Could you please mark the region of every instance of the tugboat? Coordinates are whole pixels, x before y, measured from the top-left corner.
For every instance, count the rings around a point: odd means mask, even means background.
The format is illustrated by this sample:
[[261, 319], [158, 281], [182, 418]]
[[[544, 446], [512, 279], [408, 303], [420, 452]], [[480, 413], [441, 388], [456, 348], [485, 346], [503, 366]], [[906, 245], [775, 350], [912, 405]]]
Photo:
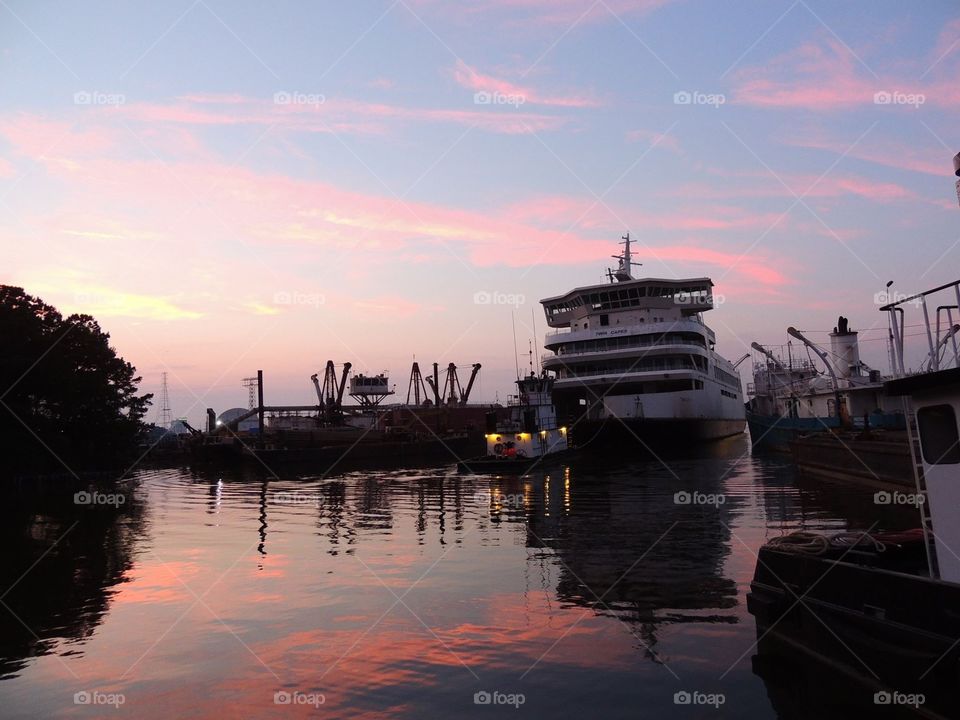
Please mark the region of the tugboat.
[[510, 419], [499, 424], [494, 413], [488, 414], [488, 426], [485, 435], [487, 453], [483, 456], [459, 462], [457, 466], [460, 472], [525, 472], [533, 467], [562, 456], [568, 451], [567, 428], [558, 426], [556, 412], [552, 402], [554, 379], [543, 372], [539, 376], [531, 369], [530, 374], [516, 381], [518, 392], [514, 402], [509, 403]]
[[[902, 533], [846, 533], [832, 538], [804, 532], [777, 538], [761, 548], [746, 605], [757, 621], [758, 645], [774, 639], [794, 658], [800, 653], [843, 674], [864, 688], [862, 697], [880, 705], [906, 705], [925, 717], [956, 717], [956, 687], [960, 662], [960, 490], [960, 351], [952, 342], [952, 360], [946, 350], [960, 329], [950, 318], [948, 329], [931, 320], [927, 308], [928, 296], [950, 290], [949, 302], [939, 308], [953, 310], [960, 306], [960, 280], [882, 307], [888, 315], [894, 341], [894, 379], [884, 383], [886, 395], [903, 398], [916, 484], [912, 499], [919, 509], [922, 528]], [[929, 351], [926, 359], [930, 371], [908, 375], [904, 371], [903, 324], [904, 304], [912, 301], [922, 306]]]

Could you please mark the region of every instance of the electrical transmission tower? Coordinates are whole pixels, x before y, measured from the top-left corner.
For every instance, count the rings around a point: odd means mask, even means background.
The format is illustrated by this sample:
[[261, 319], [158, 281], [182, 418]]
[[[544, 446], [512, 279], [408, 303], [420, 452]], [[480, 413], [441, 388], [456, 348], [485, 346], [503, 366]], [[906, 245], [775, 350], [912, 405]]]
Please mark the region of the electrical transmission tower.
[[170, 405], [168, 389], [168, 381], [167, 372], [162, 372], [162, 381], [160, 395], [160, 400], [158, 426], [168, 430], [171, 428], [173, 420]]
[[248, 389], [248, 405], [249, 409], [257, 408], [257, 401], [258, 379], [257, 377], [247, 377], [242, 379], [242, 385]]

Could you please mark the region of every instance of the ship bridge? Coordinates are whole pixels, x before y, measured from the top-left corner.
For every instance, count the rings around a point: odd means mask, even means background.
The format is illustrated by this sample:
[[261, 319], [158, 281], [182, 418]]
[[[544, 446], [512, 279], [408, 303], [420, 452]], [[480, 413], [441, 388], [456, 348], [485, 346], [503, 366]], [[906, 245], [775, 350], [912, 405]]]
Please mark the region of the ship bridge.
[[713, 282], [709, 278], [677, 279], [644, 278], [577, 288], [563, 295], [541, 300], [549, 327], [557, 328], [570, 327], [573, 321], [598, 313], [616, 312], [637, 308], [671, 310], [683, 316], [692, 316], [713, 308]]

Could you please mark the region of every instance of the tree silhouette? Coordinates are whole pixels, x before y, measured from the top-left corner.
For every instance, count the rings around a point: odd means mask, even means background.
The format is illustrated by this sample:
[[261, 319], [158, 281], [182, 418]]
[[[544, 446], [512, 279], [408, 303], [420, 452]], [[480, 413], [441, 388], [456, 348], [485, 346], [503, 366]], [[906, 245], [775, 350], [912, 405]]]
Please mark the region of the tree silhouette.
[[140, 379], [133, 366], [117, 355], [96, 320], [88, 315], [75, 314], [65, 318], [53, 307], [15, 287], [0, 284], [0, 458], [0, 473], [14, 474], [113, 470], [132, 459], [143, 431], [142, 419], [153, 395], [137, 395]]

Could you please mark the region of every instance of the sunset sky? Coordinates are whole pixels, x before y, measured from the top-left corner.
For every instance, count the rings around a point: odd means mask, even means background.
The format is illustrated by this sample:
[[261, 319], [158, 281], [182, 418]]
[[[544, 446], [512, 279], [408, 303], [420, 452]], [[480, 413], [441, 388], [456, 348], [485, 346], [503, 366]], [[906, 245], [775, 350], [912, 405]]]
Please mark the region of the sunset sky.
[[89, 312], [101, 321], [120, 353], [138, 367], [150, 392], [167, 370], [174, 414], [199, 422], [207, 405], [221, 410], [247, 403], [240, 379], [263, 368], [268, 402], [307, 404], [314, 399], [309, 379], [329, 358], [363, 372], [389, 371], [403, 400], [411, 361], [484, 365], [476, 400], [505, 399], [514, 371], [511, 314], [523, 355], [531, 338], [540, 353], [545, 325], [538, 299], [600, 281], [624, 231], [636, 239], [642, 277], [712, 276], [720, 303], [706, 318], [718, 334], [718, 350], [735, 360], [752, 342], [784, 343], [786, 326], [826, 332], [842, 312], [863, 335], [862, 356], [885, 371], [885, 330], [875, 297], [892, 278], [895, 291], [913, 293], [960, 277], [960, 216], [950, 158], [960, 149], [960, 9], [955, 2], [706, 2], [663, 0], [423, 0], [265, 3], [221, 0], [87, 3], [3, 0], [0, 4], [0, 283], [19, 285], [66, 312]]

